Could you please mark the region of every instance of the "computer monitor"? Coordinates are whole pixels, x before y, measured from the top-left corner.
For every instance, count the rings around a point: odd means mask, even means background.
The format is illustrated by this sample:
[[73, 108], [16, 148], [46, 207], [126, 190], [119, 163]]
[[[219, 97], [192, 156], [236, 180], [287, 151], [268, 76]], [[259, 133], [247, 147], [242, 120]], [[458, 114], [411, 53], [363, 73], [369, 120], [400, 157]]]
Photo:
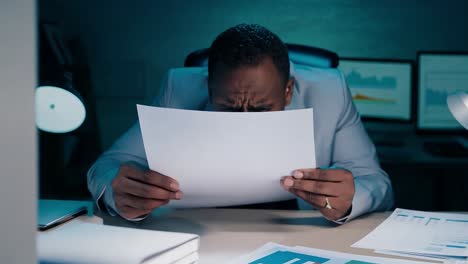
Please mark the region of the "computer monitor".
[[417, 128], [420, 130], [463, 130], [462, 126], [455, 119], [450, 112], [446, 100], [448, 95], [458, 92], [468, 92], [468, 54], [448, 54], [425, 52], [421, 52], [418, 56], [419, 69], [418, 80], [418, 97]]
[[408, 121], [411, 119], [412, 71], [413, 67], [411, 61], [383, 60], [373, 60], [344, 58], [340, 60], [338, 68], [343, 72], [348, 86], [351, 92], [355, 104], [362, 117], [393, 120]]

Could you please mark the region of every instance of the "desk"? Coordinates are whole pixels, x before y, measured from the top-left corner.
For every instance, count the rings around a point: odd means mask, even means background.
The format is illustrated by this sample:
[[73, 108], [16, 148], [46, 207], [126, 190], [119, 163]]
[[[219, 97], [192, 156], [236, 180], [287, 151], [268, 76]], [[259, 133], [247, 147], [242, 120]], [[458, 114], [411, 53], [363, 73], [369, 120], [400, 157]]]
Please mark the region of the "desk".
[[226, 260], [231, 260], [239, 256], [250, 252], [268, 242], [274, 242], [290, 246], [297, 245], [364, 255], [384, 256], [365, 249], [351, 248], [350, 245], [359, 240], [381, 223], [385, 218], [389, 216], [390, 212], [370, 214], [341, 226], [337, 226], [323, 218], [320, 213], [314, 211], [243, 209], [191, 209], [189, 210], [174, 210], [152, 215], [140, 223], [133, 223], [120, 218], [103, 215], [104, 224], [155, 230], [196, 233], [200, 235], [201, 239], [199, 252], [200, 256], [200, 264], [225, 263]]

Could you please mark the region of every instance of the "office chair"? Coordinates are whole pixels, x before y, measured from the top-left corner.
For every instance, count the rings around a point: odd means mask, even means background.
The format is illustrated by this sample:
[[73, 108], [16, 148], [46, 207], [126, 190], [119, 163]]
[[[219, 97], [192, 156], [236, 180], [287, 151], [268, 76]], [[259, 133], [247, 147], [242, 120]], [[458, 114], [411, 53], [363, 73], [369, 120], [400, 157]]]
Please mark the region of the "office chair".
[[[291, 61], [296, 64], [307, 66], [322, 68], [337, 68], [339, 62], [339, 58], [337, 54], [331, 51], [319, 48], [308, 46], [296, 44], [285, 44], [288, 48], [289, 52], [289, 56]], [[184, 67], [200, 67], [207, 66], [208, 64], [209, 48], [205, 48], [203, 49], [197, 50], [189, 54], [186, 58], [184, 63]]]

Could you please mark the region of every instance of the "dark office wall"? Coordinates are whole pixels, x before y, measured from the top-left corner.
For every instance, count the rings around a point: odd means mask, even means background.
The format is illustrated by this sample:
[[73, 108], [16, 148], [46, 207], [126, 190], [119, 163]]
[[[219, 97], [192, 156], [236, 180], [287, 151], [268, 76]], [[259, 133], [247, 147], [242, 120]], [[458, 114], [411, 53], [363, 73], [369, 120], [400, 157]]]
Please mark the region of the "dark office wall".
[[285, 0], [281, 1], [261, 0], [235, 0], [231, 1], [205, 0], [194, 1], [184, 0], [159, 1], [149, 0], [143, 1], [41, 0], [39, 4], [41, 21], [61, 21], [66, 31], [65, 37], [83, 50], [78, 61], [91, 66], [91, 81], [94, 91], [93, 99], [96, 103], [102, 147], [107, 147], [136, 120], [135, 103], [146, 102], [158, 92], [160, 79], [168, 68], [182, 66], [185, 56], [192, 50], [208, 46], [217, 34], [228, 27], [243, 22], [262, 24], [278, 34], [284, 41], [322, 47], [338, 52], [341, 56], [381, 58], [415, 59], [417, 50], [468, 50], [468, 1], [458, 0], [439, 1], [435, 0], [404, 1], [386, 0]]

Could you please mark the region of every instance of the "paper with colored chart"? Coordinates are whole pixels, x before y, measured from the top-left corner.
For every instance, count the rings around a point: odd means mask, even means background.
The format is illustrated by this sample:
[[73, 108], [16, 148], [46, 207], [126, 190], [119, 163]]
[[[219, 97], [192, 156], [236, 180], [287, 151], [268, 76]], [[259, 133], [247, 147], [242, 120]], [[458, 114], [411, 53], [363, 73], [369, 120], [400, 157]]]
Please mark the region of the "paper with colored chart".
[[415, 257], [421, 256], [426, 258], [439, 259], [451, 258], [466, 259], [468, 256], [468, 214], [440, 213], [427, 212], [401, 209], [395, 209], [395, 211], [381, 224], [361, 240], [355, 243], [352, 247], [374, 249], [381, 253], [389, 252], [395, 255], [411, 255]]
[[313, 264], [391, 264], [422, 264], [427, 262], [412, 261], [397, 259], [365, 256], [318, 249], [303, 247], [290, 247], [272, 243], [268, 243], [253, 252], [230, 263], [231, 264]]
[[294, 110], [270, 112], [238, 113], [197, 111], [162, 108], [138, 105], [138, 113], [146, 154], [150, 169], [174, 178], [180, 183], [180, 188], [184, 195], [182, 200], [169, 202], [170, 207], [214, 207], [269, 202], [292, 199], [293, 195], [281, 188], [280, 179], [284, 176], [291, 175], [292, 170], [316, 167], [314, 138], [313, 109]]

